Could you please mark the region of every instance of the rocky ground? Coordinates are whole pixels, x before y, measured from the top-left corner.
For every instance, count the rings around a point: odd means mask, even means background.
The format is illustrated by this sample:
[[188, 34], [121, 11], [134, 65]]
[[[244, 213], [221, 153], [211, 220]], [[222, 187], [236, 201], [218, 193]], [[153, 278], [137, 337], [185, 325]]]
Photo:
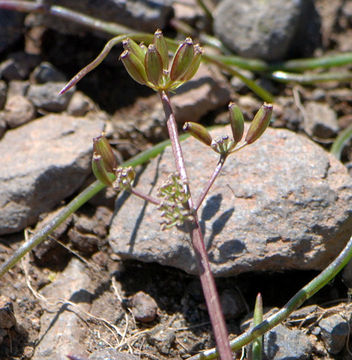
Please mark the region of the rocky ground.
[[[66, 355], [73, 355], [80, 359], [174, 359], [187, 358], [215, 345], [188, 235], [176, 229], [161, 232], [159, 214], [155, 207], [127, 194], [116, 195], [111, 189], [96, 196], [55, 230], [51, 237], [38, 246], [0, 280], [0, 359], [67, 359]], [[211, 264], [215, 275], [231, 339], [247, 328], [257, 292], [262, 294], [266, 312], [271, 313], [285, 304], [300, 288], [311, 280], [335, 258], [352, 234], [352, 180], [349, 173], [352, 159], [351, 143], [344, 148], [341, 162], [328, 152], [338, 133], [352, 124], [352, 94], [350, 82], [333, 82], [310, 86], [276, 83], [263, 76], [243, 71], [276, 96], [271, 127], [259, 141], [230, 158], [199, 213]], [[92, 138], [105, 131], [121, 162], [167, 138], [162, 107], [153, 91], [132, 81], [118, 60], [122, 48], [116, 47], [102, 64], [62, 97], [57, 95], [65, 83], [100, 52], [109, 36], [48, 16], [0, 11], [0, 263], [8, 259], [21, 244], [47, 222], [94, 179], [91, 173]], [[273, 61], [302, 56], [318, 56], [352, 51], [352, 3], [347, 0], [285, 1], [272, 1], [270, 7], [259, 1], [214, 1], [214, 26], [195, 1], [102, 1], [97, 8], [94, 2], [64, 0], [57, 4], [143, 31], [153, 32], [160, 26], [169, 37], [184, 38], [178, 32], [181, 20], [200, 32], [214, 34], [239, 55]], [[348, 266], [343, 272], [288, 319], [265, 335], [265, 359], [352, 359], [350, 330], [352, 323], [349, 290], [352, 285], [352, 266]], [[228, 122], [227, 103], [234, 100], [241, 108], [248, 121], [263, 103], [237, 78], [232, 78], [213, 65], [202, 64], [197, 76], [171, 96], [180, 129], [185, 120], [197, 121], [205, 125], [220, 125]], [[193, 193], [197, 196], [216, 163], [216, 155], [193, 138], [183, 142]], [[154, 194], [173, 169], [172, 153], [168, 150], [137, 171], [137, 187]], [[222, 136], [229, 128], [217, 128], [211, 136]]]

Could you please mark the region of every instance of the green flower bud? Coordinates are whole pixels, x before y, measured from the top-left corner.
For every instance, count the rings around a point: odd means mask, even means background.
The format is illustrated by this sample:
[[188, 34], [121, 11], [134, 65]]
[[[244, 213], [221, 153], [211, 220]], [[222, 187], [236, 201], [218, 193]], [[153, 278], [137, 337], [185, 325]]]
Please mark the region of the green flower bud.
[[109, 172], [113, 173], [115, 168], [117, 167], [117, 161], [112, 149], [104, 133], [102, 135], [97, 137], [93, 138], [93, 151], [96, 155], [101, 157], [101, 161], [103, 162], [103, 166], [106, 171]]
[[197, 123], [191, 122], [186, 122], [183, 127], [183, 131], [188, 131], [191, 135], [203, 143], [208, 146], [210, 146], [212, 142], [212, 138], [206, 128], [201, 125]]
[[159, 28], [154, 34], [154, 44], [157, 50], [161, 57], [163, 65], [163, 70], [168, 70], [169, 63], [168, 48], [166, 41], [161, 30]]
[[199, 44], [195, 44], [197, 45], [194, 45], [194, 54], [193, 59], [188, 69], [184, 75], [182, 76], [180, 80], [185, 81], [187, 81], [191, 79], [196, 73], [200, 65], [201, 59], [203, 53], [203, 49], [201, 48]]
[[238, 106], [231, 102], [228, 107], [229, 109], [230, 119], [230, 123], [232, 131], [234, 141], [237, 143], [242, 139], [244, 131], [244, 118], [242, 113], [239, 107]]
[[92, 161], [92, 170], [95, 176], [99, 181], [108, 186], [112, 186], [113, 182], [114, 175], [106, 169], [102, 156], [94, 152], [93, 154]]
[[189, 69], [193, 59], [194, 55], [194, 49], [193, 42], [191, 38], [187, 38], [179, 47], [174, 56], [173, 61], [170, 72], [170, 78], [173, 82], [181, 79]]
[[147, 52], [145, 56], [145, 62], [144, 62], [148, 80], [153, 84], [157, 86], [158, 85], [163, 74], [163, 64], [162, 59], [154, 44], [149, 44]]
[[120, 58], [130, 76], [137, 82], [143, 85], [147, 85], [148, 80], [147, 77], [144, 65], [134, 53], [128, 50], [125, 50], [120, 56]]
[[263, 133], [269, 124], [270, 122], [273, 107], [272, 104], [264, 103], [260, 109], [259, 109], [251, 123], [250, 127], [247, 133], [245, 140], [248, 144], [250, 144], [257, 140]]
[[129, 52], [134, 54], [140, 61], [143, 65], [144, 61], [145, 53], [142, 47], [136, 43], [136, 42], [129, 38], [125, 40], [122, 43], [124, 50], [128, 50]]

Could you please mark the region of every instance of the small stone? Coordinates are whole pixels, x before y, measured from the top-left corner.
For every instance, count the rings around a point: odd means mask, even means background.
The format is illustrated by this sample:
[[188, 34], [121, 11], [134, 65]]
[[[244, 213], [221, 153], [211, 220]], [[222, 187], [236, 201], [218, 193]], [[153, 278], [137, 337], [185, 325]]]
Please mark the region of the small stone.
[[139, 360], [140, 358], [134, 355], [120, 352], [115, 349], [111, 348], [106, 348], [108, 349], [103, 349], [94, 351], [89, 357], [89, 360]]
[[7, 124], [9, 128], [14, 128], [29, 122], [34, 119], [36, 115], [36, 111], [34, 106], [28, 99], [21, 95], [17, 95], [8, 98], [4, 111], [4, 117], [3, 117]]
[[295, 329], [291, 330], [284, 326], [280, 324], [268, 332], [264, 336], [264, 352], [267, 358], [271, 360], [285, 360], [289, 359], [302, 360], [307, 360], [311, 359], [311, 355], [313, 350], [313, 345], [309, 338], [305, 335], [303, 331]]
[[37, 66], [32, 72], [30, 77], [32, 82], [34, 82], [38, 84], [43, 84], [49, 82], [63, 82], [67, 81], [67, 80], [64, 74], [62, 73], [51, 64], [48, 62], [43, 62]]
[[321, 336], [323, 340], [327, 350], [331, 354], [338, 354], [345, 346], [346, 340], [350, 333], [350, 327], [348, 321], [339, 314], [335, 314], [322, 319], [319, 322], [319, 326], [321, 329]]
[[7, 60], [6, 60], [0, 64], [0, 76], [9, 81], [14, 80], [20, 80], [27, 79], [31, 70], [36, 66], [39, 60], [39, 56], [28, 54], [21, 52], [17, 52], [19, 53], [14, 53], [9, 56]]
[[304, 118], [304, 129], [306, 133], [310, 136], [315, 137], [322, 139], [329, 139], [335, 137], [339, 131], [339, 127], [335, 111], [326, 104], [314, 102], [309, 102], [305, 105], [306, 115]]
[[100, 239], [96, 236], [92, 234], [83, 234], [74, 229], [70, 229], [69, 233], [68, 231], [68, 236], [74, 248], [79, 251], [86, 256], [91, 255], [97, 251], [99, 247]]
[[43, 84], [36, 84], [30, 85], [27, 96], [28, 98], [37, 108], [52, 112], [62, 112], [66, 109], [75, 89], [71, 89], [65, 93], [61, 95], [59, 95], [60, 90], [64, 87], [65, 83], [59, 83], [61, 82], [54, 83], [50, 82]]
[[16, 319], [14, 313], [12, 301], [8, 298], [2, 295], [0, 297], [0, 328], [3, 329], [9, 329], [16, 326]]
[[161, 325], [155, 328], [149, 335], [148, 333], [148, 338], [147, 338], [149, 343], [157, 347], [157, 348], [161, 354], [168, 355], [173, 344], [176, 338], [174, 331], [164, 327], [165, 326]]
[[132, 313], [136, 320], [144, 323], [148, 323], [154, 321], [157, 315], [158, 307], [154, 299], [150, 295], [140, 291], [131, 297], [128, 302], [129, 306], [131, 306]]
[[0, 110], [3, 109], [4, 106], [6, 101], [7, 91], [7, 85], [5, 81], [1, 80], [0, 81]]
[[6, 122], [5, 120], [2, 112], [0, 112], [0, 139], [1, 139], [5, 132], [7, 127]]
[[220, 296], [221, 308], [222, 306], [223, 313], [226, 319], [233, 319], [238, 317], [246, 310], [245, 305], [243, 301], [243, 299], [237, 291], [229, 289], [225, 289]]
[[86, 113], [94, 109], [95, 107], [94, 103], [93, 102], [90, 98], [79, 91], [76, 91], [73, 95], [71, 100], [68, 106], [67, 111], [70, 115], [75, 116], [82, 116], [86, 115]]
[[8, 95], [7, 93], [8, 98], [19, 95], [24, 96], [26, 96], [27, 92], [29, 88], [30, 84], [28, 80], [13, 80], [9, 82], [8, 89]]

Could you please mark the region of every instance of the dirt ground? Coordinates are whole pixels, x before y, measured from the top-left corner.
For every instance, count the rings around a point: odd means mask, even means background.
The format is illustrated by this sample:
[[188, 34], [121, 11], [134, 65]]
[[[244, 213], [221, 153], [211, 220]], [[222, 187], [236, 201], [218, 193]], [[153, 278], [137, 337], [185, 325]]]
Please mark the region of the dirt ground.
[[[143, 359], [175, 359], [184, 358], [215, 346], [199, 280], [178, 270], [154, 264], [146, 264], [132, 261], [122, 262], [112, 252], [105, 238], [99, 239], [97, 248], [88, 254], [81, 248], [76, 250], [69, 241], [68, 232], [75, 227], [74, 223], [67, 226], [59, 238], [52, 239], [40, 256], [33, 252], [0, 280], [1, 305], [6, 308], [6, 301], [11, 301], [16, 323], [1, 333], [0, 359], [32, 359], [35, 348], [40, 340], [40, 319], [44, 312], [58, 311], [63, 304], [59, 301], [50, 304], [37, 293], [63, 271], [72, 258], [77, 257], [83, 262], [87, 273], [91, 280], [90, 289], [92, 304], [89, 311], [81, 311], [72, 305], [71, 309], [77, 316], [84, 336], [80, 339], [88, 353], [109, 346], [138, 355]], [[240, 325], [246, 315], [252, 311], [257, 292], [261, 292], [266, 309], [283, 306], [297, 290], [310, 281], [318, 273], [293, 271], [282, 273], [249, 274], [217, 280], [219, 293], [223, 295], [227, 291], [237, 294], [242, 309], [234, 315], [229, 309], [227, 324], [232, 339], [241, 333]], [[130, 81], [127, 74], [116, 60], [122, 49], [116, 48], [103, 64], [78, 84], [78, 89], [87, 95], [114, 119], [115, 112], [125, 109], [137, 113], [144, 110], [137, 103], [154, 94], [150, 90]], [[47, 30], [44, 34], [41, 49], [41, 60], [49, 61], [69, 78], [94, 58], [104, 46], [105, 40], [87, 35], [83, 37], [70, 36]], [[335, 91], [351, 92], [350, 83], [330, 83], [314, 86], [275, 85], [277, 91], [291, 97], [295, 88], [303, 98], [309, 98], [318, 87], [325, 100], [338, 114], [341, 130], [352, 123], [352, 96], [344, 102], [334, 96]], [[316, 320], [325, 312], [334, 311], [350, 311], [350, 300], [348, 296], [348, 289], [340, 274], [336, 279], [308, 301], [305, 305], [318, 305], [303, 325], [306, 333], [313, 329]], [[136, 321], [128, 299], [139, 291], [151, 296], [157, 304], [156, 317], [150, 322]], [[349, 24], [339, 24], [330, 30], [327, 52], [352, 51], [352, 31]], [[23, 233], [0, 237], [0, 263], [8, 258], [23, 240]], [[136, 137], [133, 144], [117, 147], [125, 159], [152, 144], [163, 139], [162, 131], [159, 139], [152, 139]], [[346, 344], [346, 350], [335, 357], [329, 356], [325, 350], [310, 355], [312, 359], [350, 359], [348, 348], [352, 344]], [[203, 122], [210, 125], [220, 121], [225, 109], [220, 109], [206, 116]], [[75, 216], [96, 216], [96, 208], [91, 204], [86, 204]], [[1, 61], [5, 60], [10, 52], [24, 51], [25, 39], [1, 55]], [[352, 160], [351, 146], [347, 146], [343, 154], [343, 159], [346, 164]], [[292, 127], [283, 118], [278, 120], [276, 126]], [[300, 326], [296, 321], [288, 321], [287, 326], [293, 328]], [[329, 148], [332, 141], [319, 141], [320, 145]], [[247, 89], [246, 95], [254, 97]], [[107, 216], [113, 212], [108, 208]]]

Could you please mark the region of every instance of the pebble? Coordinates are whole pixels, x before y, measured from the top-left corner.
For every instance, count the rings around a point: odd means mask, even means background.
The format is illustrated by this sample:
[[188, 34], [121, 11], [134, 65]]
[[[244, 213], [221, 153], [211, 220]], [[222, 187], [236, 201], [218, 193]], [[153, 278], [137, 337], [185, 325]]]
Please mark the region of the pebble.
[[304, 124], [303, 122], [305, 132], [310, 136], [322, 139], [330, 139], [336, 136], [339, 130], [339, 126], [336, 113], [328, 104], [322, 103], [312, 102], [308, 102], [305, 106], [306, 116], [304, 116]]
[[302, 360], [307, 360], [311, 359], [312, 349], [313, 351], [313, 345], [311, 341], [307, 337], [302, 330], [294, 329], [289, 329], [280, 323], [279, 325], [274, 328], [268, 332], [264, 336], [264, 352], [267, 359], [274, 360], [285, 360], [289, 359]]
[[[269, 128], [258, 141], [233, 155], [226, 162], [224, 168], [198, 212], [212, 269], [215, 276], [227, 276], [256, 271], [313, 270], [322, 270], [336, 257], [351, 235], [352, 180], [344, 166], [331, 155], [307, 138], [286, 130]], [[160, 231], [161, 216], [156, 207], [134, 196], [121, 195], [117, 200], [115, 213], [111, 223], [109, 241], [113, 251], [124, 259], [131, 259], [176, 267], [192, 274], [198, 273], [188, 234], [176, 228]], [[219, 156], [194, 139], [190, 137], [182, 143], [193, 195], [196, 200], [216, 165]], [[161, 156], [149, 163], [135, 185], [139, 189], [156, 197], [157, 190], [174, 169], [171, 151], [168, 147]], [[213, 138], [230, 132], [228, 127], [212, 131]]]
[[8, 128], [15, 128], [27, 123], [33, 120], [36, 116], [36, 111], [34, 105], [25, 97], [21, 95], [16, 95], [8, 98], [5, 107], [4, 111], [0, 112], [0, 116], [4, 119], [7, 124]]
[[127, 304], [131, 307], [132, 313], [136, 320], [144, 323], [148, 323], [154, 321], [157, 315], [158, 308], [157, 304], [153, 298], [148, 294], [147, 294], [142, 291], [140, 291], [135, 294], [129, 299]]
[[0, 151], [2, 155], [0, 159], [0, 181], [2, 185], [0, 189], [0, 235], [19, 231], [35, 223], [41, 213], [49, 211], [61, 201], [75, 192], [83, 183], [85, 179], [91, 172], [91, 160], [92, 138], [100, 134], [104, 127], [104, 122], [98, 119], [90, 119], [51, 114], [33, 121], [18, 128], [7, 131], [0, 142]]
[[39, 109], [49, 112], [60, 112], [65, 111], [74, 92], [74, 88], [61, 95], [59, 95], [60, 90], [64, 87], [65, 83], [63, 82], [51, 83], [53, 82], [49, 82], [44, 84], [34, 84], [30, 85], [27, 95], [28, 99]]
[[[308, 29], [313, 23], [314, 7], [306, 5], [307, 0], [288, 0], [284, 1], [278, 0], [265, 1], [253, 0], [241, 0], [237, 1], [227, 0], [223, 0], [217, 7], [214, 14], [214, 31], [217, 37], [222, 40], [226, 46], [240, 56], [251, 58], [257, 58], [270, 61], [275, 61], [280, 60], [286, 57], [292, 46], [299, 47], [307, 46], [307, 36], [303, 39], [306, 42], [297, 44], [298, 40], [295, 36], [299, 28]], [[311, 37], [316, 37], [319, 30], [316, 26]]]
[[47, 62], [42, 62], [34, 69], [30, 76], [31, 81], [36, 83], [39, 84], [43, 84], [49, 82], [63, 82], [67, 81], [67, 80], [64, 74], [54, 67], [51, 63]]
[[68, 114], [72, 115], [73, 116], [85, 116], [89, 111], [94, 110], [95, 106], [94, 102], [87, 96], [82, 93], [83, 92], [77, 91], [73, 94], [67, 109]]
[[22, 80], [27, 79], [29, 75], [31, 70], [37, 65], [39, 61], [39, 57], [36, 55], [29, 54], [22, 52], [18, 52], [16, 53], [10, 54], [4, 62], [0, 63], [0, 77], [8, 81], [15, 80]]
[[223, 313], [226, 319], [232, 319], [237, 318], [246, 311], [245, 305], [243, 299], [237, 291], [229, 289], [226, 289], [221, 293], [220, 298], [221, 305]]
[[168, 355], [170, 351], [170, 349], [174, 343], [176, 338], [175, 333], [173, 330], [166, 328], [162, 325], [160, 325], [153, 329], [154, 330], [150, 333], [149, 333], [147, 338], [149, 343], [157, 347], [157, 348], [161, 354]]
[[339, 314], [335, 314], [324, 318], [319, 321], [319, 326], [321, 330], [320, 334], [323, 340], [327, 350], [331, 354], [337, 354], [342, 351], [346, 344], [346, 340], [350, 333], [350, 326], [347, 320]]

